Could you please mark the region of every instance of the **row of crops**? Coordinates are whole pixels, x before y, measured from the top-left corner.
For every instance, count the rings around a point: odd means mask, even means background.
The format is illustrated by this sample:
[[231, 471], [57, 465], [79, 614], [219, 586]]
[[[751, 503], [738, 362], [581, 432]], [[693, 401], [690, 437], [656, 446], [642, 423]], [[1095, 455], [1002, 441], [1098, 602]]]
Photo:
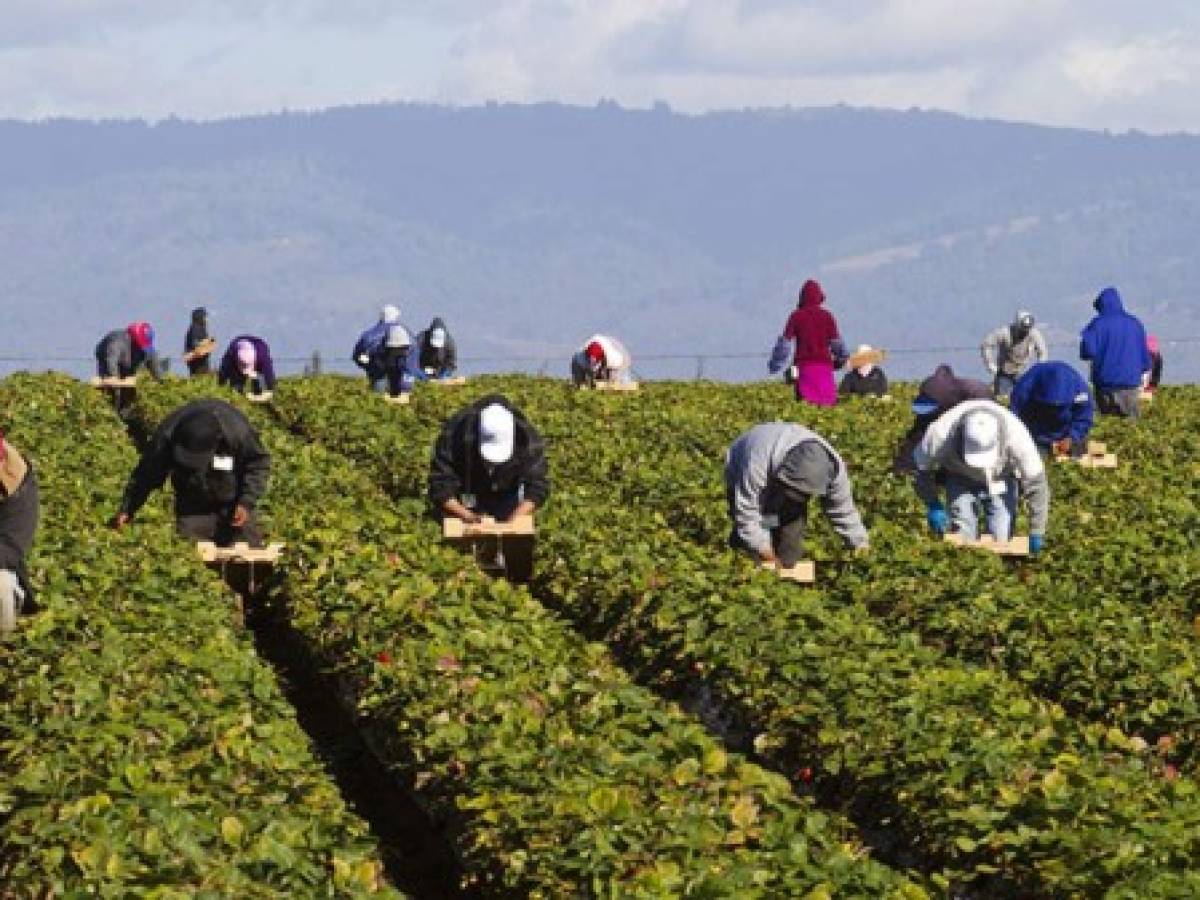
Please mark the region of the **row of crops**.
[[[1200, 558], [1187, 537], [1196, 533], [1200, 452], [1193, 440], [1200, 402], [1188, 389], [1167, 390], [1141, 428], [1105, 421], [1101, 433], [1124, 461], [1116, 474], [1058, 466], [1048, 552], [1035, 562], [1012, 563], [928, 541], [910, 484], [890, 473], [891, 453], [908, 420], [905, 404], [858, 403], [823, 411], [794, 406], [781, 386], [654, 385], [633, 396], [580, 393], [545, 379], [484, 379], [461, 388], [419, 390], [409, 407], [390, 407], [347, 378], [285, 379], [270, 408], [240, 403], [273, 453], [272, 487], [262, 505], [271, 538], [288, 543], [272, 594], [381, 759], [446, 829], [469, 889], [537, 896], [1191, 896], [1200, 895], [1200, 797], [1196, 790], [1196, 630]], [[3, 693], [0, 771], [21, 776], [0, 786], [0, 882], [108, 886], [115, 897], [158, 883], [213, 890], [253, 884], [262, 893], [365, 892], [380, 888], [378, 857], [307, 749], [272, 676], [231, 624], [230, 598], [171, 535], [166, 502], [153, 503], [132, 536], [103, 530], [135, 454], [115, 416], [89, 390], [50, 376], [0, 382], [0, 414], [40, 466], [46, 515], [34, 567], [49, 608], [0, 651], [0, 663], [27, 675]], [[500, 389], [517, 402], [547, 438], [555, 494], [539, 517], [538, 572], [528, 589], [489, 579], [441, 539], [422, 502], [430, 450], [443, 420], [469, 400]], [[869, 557], [844, 556], [824, 528], [812, 529], [820, 583], [808, 589], [779, 581], [729, 552], [720, 463], [726, 446], [746, 426], [782, 416], [801, 419], [831, 438], [847, 458], [873, 541]], [[185, 400], [218, 392], [203, 380], [146, 386], [131, 414], [144, 431]], [[46, 771], [37, 758], [65, 754]]]

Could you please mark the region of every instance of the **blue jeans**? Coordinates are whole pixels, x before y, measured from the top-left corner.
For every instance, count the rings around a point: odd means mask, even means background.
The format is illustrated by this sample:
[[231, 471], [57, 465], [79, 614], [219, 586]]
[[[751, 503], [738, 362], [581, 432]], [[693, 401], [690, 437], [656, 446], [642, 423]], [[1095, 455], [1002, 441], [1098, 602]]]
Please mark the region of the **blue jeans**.
[[946, 482], [951, 528], [968, 540], [976, 540], [978, 536], [978, 519], [981, 513], [986, 516], [988, 532], [998, 540], [1005, 541], [1010, 539], [1017, 512], [1018, 486], [1016, 479], [1010, 476], [1002, 480], [1006, 490], [999, 496], [993, 496], [985, 484], [967, 480], [951, 474]]
[[993, 386], [993, 391], [997, 398], [1010, 396], [1015, 386], [1017, 377], [1003, 373], [997, 373], [994, 379]]

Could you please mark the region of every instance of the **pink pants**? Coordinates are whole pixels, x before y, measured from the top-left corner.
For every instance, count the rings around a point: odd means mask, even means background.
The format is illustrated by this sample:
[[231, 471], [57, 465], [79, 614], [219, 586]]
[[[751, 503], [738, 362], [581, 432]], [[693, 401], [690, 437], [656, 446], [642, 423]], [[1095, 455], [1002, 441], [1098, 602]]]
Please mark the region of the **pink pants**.
[[832, 364], [823, 362], [798, 362], [797, 367], [796, 394], [798, 399], [817, 406], [834, 406], [837, 402], [837, 393]]

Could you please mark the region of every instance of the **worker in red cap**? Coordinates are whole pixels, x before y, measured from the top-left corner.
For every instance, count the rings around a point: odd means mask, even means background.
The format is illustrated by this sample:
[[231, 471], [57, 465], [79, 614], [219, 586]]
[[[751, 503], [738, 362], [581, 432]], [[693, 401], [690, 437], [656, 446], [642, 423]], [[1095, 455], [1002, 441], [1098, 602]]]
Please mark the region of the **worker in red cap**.
[[243, 393], [261, 394], [273, 391], [276, 383], [276, 378], [269, 346], [260, 338], [249, 335], [242, 335], [231, 341], [219, 367], [218, 384], [231, 386], [234, 390]]
[[787, 363], [790, 347], [794, 343], [795, 388], [797, 399], [819, 406], [836, 406], [838, 396], [834, 378], [834, 370], [845, 365], [847, 354], [835, 318], [823, 305], [826, 297], [819, 283], [810, 279], [802, 286], [797, 307], [790, 315], [781, 336], [777, 339], [768, 367], [772, 374], [781, 371]]
[[100, 341], [95, 350], [98, 368], [98, 375], [102, 378], [126, 378], [132, 376], [144, 365], [155, 379], [161, 379], [164, 373], [154, 345], [155, 335], [153, 327], [145, 321], [137, 321], [122, 329], [111, 331]]
[[571, 360], [572, 379], [577, 387], [594, 387], [598, 381], [623, 382], [630, 380], [632, 360], [628, 350], [615, 338], [599, 333], [589, 338]]
[[13, 631], [18, 616], [24, 611], [31, 611], [33, 607], [33, 592], [27, 577], [26, 558], [32, 546], [39, 513], [38, 485], [32, 468], [14, 446], [0, 433], [0, 634]]

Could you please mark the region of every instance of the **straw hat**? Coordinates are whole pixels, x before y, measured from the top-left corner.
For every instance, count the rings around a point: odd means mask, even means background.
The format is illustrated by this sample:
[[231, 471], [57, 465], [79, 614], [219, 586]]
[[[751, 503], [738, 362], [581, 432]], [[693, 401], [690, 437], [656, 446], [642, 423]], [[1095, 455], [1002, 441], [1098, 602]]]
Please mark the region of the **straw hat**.
[[857, 349], [849, 358], [848, 362], [849, 368], [856, 368], [870, 364], [876, 365], [882, 362], [886, 357], [886, 351], [876, 349], [867, 344], [861, 344]]

